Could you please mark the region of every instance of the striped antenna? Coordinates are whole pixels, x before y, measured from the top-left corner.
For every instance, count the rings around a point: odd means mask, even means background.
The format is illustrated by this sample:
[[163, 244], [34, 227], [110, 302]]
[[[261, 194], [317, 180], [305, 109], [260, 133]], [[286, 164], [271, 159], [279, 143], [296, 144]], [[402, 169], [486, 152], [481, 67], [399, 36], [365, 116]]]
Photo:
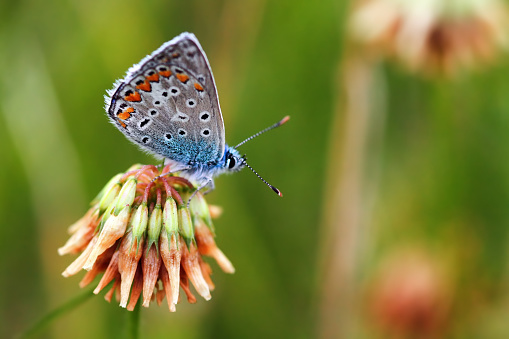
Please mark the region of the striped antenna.
[[256, 176], [268, 186], [277, 194], [281, 197], [283, 196], [280, 190], [275, 187], [269, 183], [258, 174], [251, 166], [247, 164], [247, 163], [243, 156], [243, 164], [247, 166]]
[[290, 118], [289, 116], [285, 116], [283, 119], [276, 123], [271, 126], [268, 127], [249, 137], [235, 146], [234, 148], [237, 148], [247, 142], [255, 138], [264, 133], [280, 126], [287, 122]]

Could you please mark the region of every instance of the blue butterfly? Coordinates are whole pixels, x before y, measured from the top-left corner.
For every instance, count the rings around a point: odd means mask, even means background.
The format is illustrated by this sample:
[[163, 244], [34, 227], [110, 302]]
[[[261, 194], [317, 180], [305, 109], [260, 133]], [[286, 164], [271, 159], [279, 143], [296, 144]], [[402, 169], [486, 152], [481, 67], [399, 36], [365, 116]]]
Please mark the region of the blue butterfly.
[[190, 33], [183, 33], [166, 43], [129, 69], [124, 79], [116, 82], [113, 90], [109, 91], [106, 97], [106, 109], [111, 122], [130, 140], [146, 151], [165, 160], [165, 164], [170, 164], [172, 172], [180, 172], [182, 176], [198, 183], [198, 191], [207, 185], [214, 186], [213, 177], [226, 172], [235, 172], [247, 166], [264, 182], [280, 196], [281, 192], [262, 178], [247, 164], [245, 156], [241, 156], [237, 149], [242, 144], [267, 131], [277, 127], [288, 121], [288, 117], [248, 138], [234, 147], [228, 146], [225, 141], [225, 130], [214, 79], [207, 57], [196, 37]]

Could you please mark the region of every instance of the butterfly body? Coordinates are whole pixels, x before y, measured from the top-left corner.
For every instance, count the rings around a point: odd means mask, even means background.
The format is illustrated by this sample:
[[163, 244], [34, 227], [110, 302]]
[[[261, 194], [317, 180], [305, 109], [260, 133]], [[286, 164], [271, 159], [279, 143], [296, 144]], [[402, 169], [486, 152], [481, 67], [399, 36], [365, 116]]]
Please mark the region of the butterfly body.
[[171, 159], [165, 158], [165, 164], [170, 164], [172, 169], [173, 168], [180, 171], [183, 176], [198, 182], [200, 186], [208, 182], [214, 177], [223, 173], [235, 172], [245, 167], [245, 160], [235, 148], [226, 145], [223, 157], [218, 161], [213, 161], [205, 163], [193, 159], [185, 163]]
[[199, 182], [211, 181], [214, 176], [224, 172], [240, 170], [244, 165], [244, 160], [234, 148], [226, 146], [224, 126], [214, 79], [207, 58], [196, 37], [189, 33], [183, 33], [162, 46], [130, 69], [124, 79], [117, 82], [114, 89], [108, 92], [106, 99], [106, 109], [111, 122], [130, 140], [140, 146], [143, 150], [165, 159], [165, 163], [170, 163], [173, 171], [178, 170], [185, 176]]

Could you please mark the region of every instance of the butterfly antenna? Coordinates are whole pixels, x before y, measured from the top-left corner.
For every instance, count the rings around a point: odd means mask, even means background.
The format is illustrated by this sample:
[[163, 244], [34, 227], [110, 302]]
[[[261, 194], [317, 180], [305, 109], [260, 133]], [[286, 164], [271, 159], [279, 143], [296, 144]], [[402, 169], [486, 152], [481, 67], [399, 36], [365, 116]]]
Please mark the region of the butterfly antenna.
[[[269, 183], [258, 174], [251, 166], [247, 164], [246, 160], [243, 160], [244, 165], [246, 165], [256, 176], [268, 186], [277, 194], [281, 197], [283, 196], [280, 190], [275, 187]], [[276, 125], [275, 127], [277, 127]]]
[[[285, 116], [283, 119], [276, 123], [271, 126], [268, 127], [249, 137], [235, 146], [234, 148], [237, 148], [247, 142], [255, 138], [264, 133], [280, 126], [287, 122], [290, 118], [289, 116]], [[264, 180], [261, 178], [260, 178], [260, 179]], [[269, 186], [273, 187], [270, 185], [269, 185]]]

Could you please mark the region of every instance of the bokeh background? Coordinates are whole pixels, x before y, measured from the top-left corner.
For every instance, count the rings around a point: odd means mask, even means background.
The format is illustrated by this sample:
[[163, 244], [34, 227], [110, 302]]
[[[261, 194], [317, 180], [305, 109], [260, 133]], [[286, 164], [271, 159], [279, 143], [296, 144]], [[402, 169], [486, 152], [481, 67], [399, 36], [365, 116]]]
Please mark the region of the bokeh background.
[[[165, 305], [141, 310], [141, 338], [507, 338], [509, 334], [508, 224], [509, 219], [509, 67], [507, 60], [505, 1], [449, 0], [444, 7], [431, 0], [408, 1], [388, 0], [344, 1], [259, 0], [243, 1], [109, 1], [0, 1], [0, 337], [9, 338], [21, 333], [50, 311], [82, 293], [77, 285], [81, 277], [62, 278], [61, 273], [73, 258], [58, 256], [57, 250], [68, 238], [66, 227], [78, 219], [109, 178], [136, 163], [154, 163], [154, 159], [142, 153], [109, 123], [103, 108], [103, 94], [134, 63], [184, 30], [197, 34], [215, 73], [229, 144], [233, 144], [290, 114], [290, 123], [241, 147], [254, 168], [285, 195], [278, 198], [248, 170], [216, 179], [216, 189], [206, 199], [225, 208], [222, 217], [216, 221], [217, 243], [237, 268], [235, 275], [226, 275], [213, 263], [215, 287], [212, 300], [178, 304], [177, 313], [169, 313]], [[126, 338], [126, 310], [104, 301], [102, 293], [59, 318], [35, 336], [42, 338]]]

